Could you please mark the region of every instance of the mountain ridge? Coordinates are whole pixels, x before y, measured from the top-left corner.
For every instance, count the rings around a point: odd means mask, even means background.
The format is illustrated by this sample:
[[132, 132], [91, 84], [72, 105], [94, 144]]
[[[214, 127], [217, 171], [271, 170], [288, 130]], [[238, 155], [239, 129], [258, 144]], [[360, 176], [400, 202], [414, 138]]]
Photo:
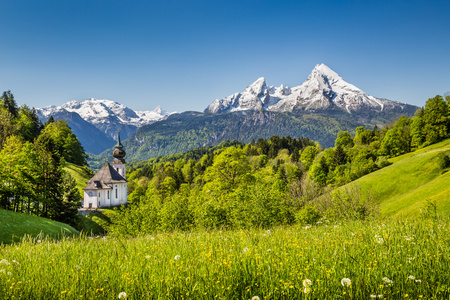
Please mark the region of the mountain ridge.
[[206, 113], [219, 113], [249, 110], [264, 110], [280, 112], [313, 112], [331, 110], [341, 110], [362, 120], [366, 119], [365, 115], [368, 111], [382, 113], [386, 111], [405, 111], [405, 114], [413, 114], [418, 107], [404, 103], [381, 98], [374, 97], [367, 94], [355, 86], [343, 80], [339, 75], [324, 64], [318, 64], [312, 71], [305, 82], [300, 85], [291, 88], [283, 86], [283, 84], [278, 87], [268, 86], [264, 77], [260, 77], [253, 83], [245, 88], [242, 93], [238, 92], [224, 98], [215, 100], [203, 111]]
[[65, 119], [79, 139], [86, 151], [97, 155], [114, 144], [117, 138], [117, 133], [120, 129], [122, 139], [125, 139], [132, 135], [139, 127], [150, 124], [165, 118], [171, 114], [162, 109], [159, 105], [153, 111], [135, 111], [122, 104], [111, 100], [90, 98], [80, 102], [74, 100], [67, 102], [60, 106], [50, 106], [36, 109], [38, 116], [43, 123], [51, 116], [55, 119]]

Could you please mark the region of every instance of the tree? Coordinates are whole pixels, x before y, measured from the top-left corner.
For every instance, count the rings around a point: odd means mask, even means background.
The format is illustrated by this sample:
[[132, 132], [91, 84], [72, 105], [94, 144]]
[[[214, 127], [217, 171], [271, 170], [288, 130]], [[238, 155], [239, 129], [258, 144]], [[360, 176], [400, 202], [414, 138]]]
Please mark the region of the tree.
[[425, 138], [425, 143], [430, 144], [440, 141], [448, 136], [449, 124], [449, 108], [447, 103], [442, 96], [438, 95], [436, 97], [428, 99], [425, 106], [423, 114], [423, 119], [425, 124], [424, 128]]
[[18, 110], [17, 105], [14, 99], [14, 97], [10, 90], [3, 92], [3, 94], [0, 98], [1, 101], [4, 107], [16, 118], [18, 115]]
[[14, 117], [6, 108], [0, 106], [0, 149], [2, 149], [4, 144], [9, 136], [12, 135], [16, 134], [17, 130], [16, 129]]
[[29, 212], [30, 208], [29, 202], [34, 196], [34, 176], [35, 172], [33, 162], [34, 155], [32, 146], [29, 142], [23, 143], [15, 134], [8, 137], [0, 154], [0, 199], [1, 207], [16, 211], [24, 211]]
[[300, 157], [300, 161], [305, 169], [306, 170], [308, 170], [312, 164], [319, 151], [316, 146], [308, 146], [302, 150]]
[[412, 149], [418, 149], [422, 146], [425, 141], [425, 133], [424, 135], [425, 122], [423, 118], [424, 110], [419, 108], [416, 112], [411, 124], [411, 145]]
[[78, 210], [81, 206], [81, 202], [82, 198], [77, 188], [75, 180], [71, 177], [69, 173], [64, 172], [62, 180], [61, 189], [63, 190], [62, 197], [62, 202], [61, 209], [56, 220], [69, 224], [73, 226], [77, 227], [78, 223]]
[[224, 150], [214, 158], [213, 165], [206, 170], [205, 177], [208, 182], [203, 189], [218, 190], [230, 190], [234, 188], [245, 179], [245, 175], [249, 175], [251, 168], [248, 159], [242, 149], [233, 147], [229, 147]]
[[55, 148], [59, 156], [63, 157], [68, 162], [76, 164], [81, 166], [83, 165], [87, 165], [87, 155], [84, 149], [76, 136], [72, 132], [66, 121], [62, 120], [58, 120], [47, 124], [42, 131], [41, 135], [47, 136], [53, 140]]
[[18, 133], [22, 136], [25, 141], [33, 142], [36, 137], [40, 134], [41, 128], [41, 124], [35, 109], [30, 109], [25, 105], [20, 108], [18, 113], [17, 122], [17, 129]]
[[345, 148], [349, 147], [349, 148], [353, 147], [354, 144], [352, 136], [346, 131], [339, 131], [337, 137], [335, 141], [335, 147], [342, 146], [340, 147]]

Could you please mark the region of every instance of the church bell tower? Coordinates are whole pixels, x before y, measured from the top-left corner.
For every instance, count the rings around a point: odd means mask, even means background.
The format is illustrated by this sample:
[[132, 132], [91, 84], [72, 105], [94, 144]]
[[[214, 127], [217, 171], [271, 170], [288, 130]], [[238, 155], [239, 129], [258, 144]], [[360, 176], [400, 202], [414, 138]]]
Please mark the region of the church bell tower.
[[118, 142], [113, 152], [113, 156], [114, 158], [112, 166], [122, 177], [126, 179], [126, 163], [124, 158], [126, 154], [126, 153], [123, 149], [123, 145], [121, 144], [120, 135], [120, 129], [118, 132]]

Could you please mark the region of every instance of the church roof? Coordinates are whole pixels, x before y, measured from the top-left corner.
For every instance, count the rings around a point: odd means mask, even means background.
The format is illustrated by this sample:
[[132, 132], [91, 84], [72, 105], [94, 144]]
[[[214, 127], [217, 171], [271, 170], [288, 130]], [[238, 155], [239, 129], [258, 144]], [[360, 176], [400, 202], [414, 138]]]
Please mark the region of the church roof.
[[112, 189], [108, 184], [124, 183], [128, 181], [120, 175], [109, 163], [105, 163], [105, 165], [87, 182], [87, 186], [83, 190], [102, 189]]

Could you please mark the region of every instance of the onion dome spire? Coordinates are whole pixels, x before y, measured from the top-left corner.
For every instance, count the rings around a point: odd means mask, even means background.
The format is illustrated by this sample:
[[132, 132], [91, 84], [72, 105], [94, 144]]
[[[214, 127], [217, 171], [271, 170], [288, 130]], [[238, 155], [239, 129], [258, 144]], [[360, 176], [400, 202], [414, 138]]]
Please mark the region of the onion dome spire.
[[124, 156], [125, 158], [126, 153], [123, 149], [123, 146], [121, 142], [120, 135], [120, 128], [118, 131], [118, 142], [113, 152], [114, 162], [115, 163], [120, 163], [118, 162], [125, 163]]

